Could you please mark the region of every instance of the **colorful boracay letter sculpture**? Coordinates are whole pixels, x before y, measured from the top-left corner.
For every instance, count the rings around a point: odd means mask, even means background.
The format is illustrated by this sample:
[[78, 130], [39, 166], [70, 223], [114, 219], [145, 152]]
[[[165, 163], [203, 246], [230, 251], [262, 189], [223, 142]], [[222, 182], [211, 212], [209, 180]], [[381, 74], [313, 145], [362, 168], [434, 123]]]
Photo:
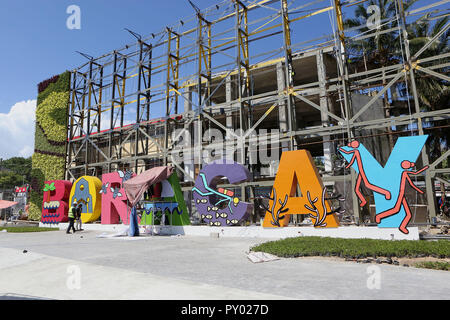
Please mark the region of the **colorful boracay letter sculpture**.
[[76, 180], [72, 188], [70, 195], [70, 205], [82, 203], [82, 209], [81, 218], [83, 223], [91, 222], [96, 221], [100, 217], [101, 213], [101, 196], [100, 192], [102, 188], [102, 184], [101, 180], [96, 177], [88, 176], [83, 176]]
[[120, 223], [120, 219], [125, 224], [129, 224], [129, 218], [127, 206], [127, 198], [123, 186], [123, 182], [135, 176], [135, 174], [127, 171], [127, 172], [118, 171], [102, 175], [101, 202], [101, 224], [116, 224]]
[[69, 197], [72, 185], [71, 181], [57, 180], [50, 181], [45, 181], [44, 186], [44, 190], [42, 208], [41, 222], [45, 224], [55, 224], [68, 221], [68, 216], [67, 216], [69, 207], [68, 203], [69, 201]]
[[396, 143], [384, 168], [378, 162], [362, 144], [356, 141], [352, 141], [346, 146], [339, 148], [339, 150], [343, 156], [349, 163], [347, 167], [351, 167], [356, 171], [358, 175], [355, 188], [355, 192], [360, 201], [360, 207], [364, 206], [367, 202], [361, 192], [361, 184], [364, 184], [368, 189], [373, 191], [376, 210], [376, 215], [375, 219], [379, 227], [388, 228], [398, 228], [402, 233], [407, 234], [409, 233], [407, 226], [411, 218], [411, 212], [405, 196], [406, 183], [419, 192], [424, 192], [417, 188], [411, 179], [409, 175], [417, 175], [426, 170], [428, 166], [424, 167], [419, 170], [413, 170], [416, 161], [428, 137], [426, 134], [421, 136], [399, 137]]
[[140, 225], [167, 224], [165, 223], [176, 226], [189, 225], [190, 223], [189, 215], [176, 172], [173, 172], [167, 180], [164, 180], [160, 183], [154, 185], [154, 194], [159, 196], [161, 200], [145, 202], [144, 207], [145, 209], [141, 218]]
[[[263, 224], [263, 227], [284, 227], [288, 225], [291, 214], [307, 214], [312, 220], [315, 227], [337, 227], [339, 223], [335, 213], [331, 208], [329, 203], [326, 199], [326, 190], [317, 169], [309, 152], [305, 150], [296, 150], [282, 153], [278, 170], [273, 187]], [[299, 189], [301, 196], [297, 195], [297, 187]]]
[[226, 178], [230, 184], [238, 183], [248, 181], [251, 179], [249, 171], [241, 164], [231, 161], [221, 160], [217, 160], [203, 167], [196, 180], [194, 188], [192, 189], [194, 201], [198, 211], [203, 221], [207, 222], [211, 226], [228, 226], [235, 225], [247, 218], [253, 208], [252, 204], [240, 201], [239, 197], [236, 196], [233, 191], [220, 188], [216, 188], [217, 185], [224, 182], [221, 178]]

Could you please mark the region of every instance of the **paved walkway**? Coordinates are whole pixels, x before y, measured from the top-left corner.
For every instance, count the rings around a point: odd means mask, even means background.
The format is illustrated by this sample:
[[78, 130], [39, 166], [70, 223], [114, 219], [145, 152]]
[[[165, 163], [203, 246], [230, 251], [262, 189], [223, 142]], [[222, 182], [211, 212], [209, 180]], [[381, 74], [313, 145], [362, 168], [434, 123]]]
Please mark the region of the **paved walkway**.
[[0, 233], [0, 297], [8, 298], [21, 297], [59, 299], [218, 299], [224, 300], [235, 299], [392, 299], [441, 299], [447, 296], [450, 289], [450, 272], [385, 265], [371, 265], [311, 258], [283, 259], [264, 263], [254, 264], [246, 257], [246, 253], [252, 245], [263, 242], [268, 239], [245, 238], [169, 237], [97, 238], [98, 232], [88, 231], [68, 235], [61, 231], [34, 233]]

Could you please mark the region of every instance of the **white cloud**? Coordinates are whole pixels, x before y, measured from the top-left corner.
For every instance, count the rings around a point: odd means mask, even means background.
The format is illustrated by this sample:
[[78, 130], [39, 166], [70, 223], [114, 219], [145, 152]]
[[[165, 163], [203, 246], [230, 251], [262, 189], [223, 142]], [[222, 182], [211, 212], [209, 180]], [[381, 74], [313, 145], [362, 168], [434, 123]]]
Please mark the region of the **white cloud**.
[[28, 157], [32, 155], [34, 150], [35, 118], [36, 100], [20, 101], [12, 106], [9, 113], [0, 113], [0, 158], [7, 159], [17, 156], [24, 157]]

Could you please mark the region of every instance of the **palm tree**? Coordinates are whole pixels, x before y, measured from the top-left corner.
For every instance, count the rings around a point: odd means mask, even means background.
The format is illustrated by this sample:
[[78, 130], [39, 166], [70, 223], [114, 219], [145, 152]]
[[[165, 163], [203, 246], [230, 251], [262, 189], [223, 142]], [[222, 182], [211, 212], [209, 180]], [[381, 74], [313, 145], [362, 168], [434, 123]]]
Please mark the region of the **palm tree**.
[[[367, 9], [371, 6], [377, 6], [379, 9], [380, 19], [379, 24], [376, 28], [377, 32], [375, 36], [357, 40], [349, 41], [347, 48], [354, 66], [357, 68], [364, 67], [364, 69], [372, 69], [384, 67], [395, 64], [402, 63], [402, 53], [399, 33], [391, 31], [384, 33], [382, 32], [399, 26], [399, 21], [397, 18], [397, 13], [396, 2], [392, 0], [371, 0], [366, 4], [359, 4], [355, 10], [355, 17], [347, 19], [343, 22], [346, 28], [357, 28], [359, 34], [365, 34], [373, 31], [374, 26], [367, 26], [373, 12]], [[389, 96], [395, 95], [396, 90], [390, 88], [383, 98], [385, 113], [385, 117], [389, 118], [391, 115]], [[392, 149], [394, 144], [393, 140], [391, 127], [387, 127], [389, 144]], [[404, 3], [404, 10], [406, 10], [414, 4], [418, 0], [409, 0]], [[385, 86], [387, 83], [384, 70], [382, 72], [382, 81], [381, 86]]]
[[[353, 55], [352, 60], [365, 60], [365, 64], [375, 67], [379, 67], [386, 66], [401, 62], [401, 55], [399, 38], [397, 33], [393, 32], [381, 33], [384, 31], [398, 26], [396, 3], [392, 0], [371, 0], [367, 3], [358, 5], [355, 10], [355, 17], [347, 19], [343, 22], [346, 28], [358, 28], [360, 34], [364, 34], [369, 32], [375, 28], [372, 25], [369, 29], [368, 22], [373, 13], [367, 9], [371, 6], [378, 6], [380, 15], [380, 25], [376, 28], [378, 33], [373, 37], [366, 38], [359, 40], [354, 40], [348, 43], [347, 50]], [[404, 10], [406, 10], [418, 0], [407, 0], [404, 4]]]
[[[441, 79], [419, 73], [416, 79], [417, 93], [420, 104], [423, 110], [432, 111], [447, 108], [449, 104], [450, 93], [448, 83]], [[440, 18], [432, 27], [429, 17], [429, 13], [416, 21], [416, 23], [409, 25], [408, 30], [409, 44], [412, 56], [432, 38], [442, 30], [449, 20], [448, 17]], [[432, 57], [449, 52], [448, 40], [450, 33], [449, 29], [447, 32], [443, 33], [428, 49], [421, 54], [420, 58]], [[442, 137], [444, 143], [447, 142], [448, 135]], [[436, 70], [442, 73], [448, 72], [448, 67], [447, 70]]]
[[[389, 32], [356, 41], [349, 42], [347, 48], [354, 66], [363, 66], [367, 69], [378, 68], [404, 62], [402, 56], [401, 40], [398, 32]], [[398, 26], [396, 5], [394, 0], [371, 0], [365, 5], [359, 4], [355, 10], [355, 18], [345, 19], [344, 23], [347, 28], [359, 27], [359, 32], [364, 33], [370, 31], [367, 22], [371, 14], [367, 12], [367, 8], [372, 5], [380, 7], [380, 18], [382, 23], [378, 29], [378, 33]], [[423, 74], [418, 74], [416, 81], [417, 92], [421, 109], [425, 111], [432, 111], [448, 107], [449, 91], [448, 83], [443, 80]], [[427, 14], [407, 26], [409, 45], [412, 56], [445, 26], [450, 19], [446, 17], [439, 19], [433, 24], [429, 14]], [[449, 29], [425, 51], [421, 54], [420, 58], [435, 56], [449, 52], [448, 39], [450, 32]], [[403, 7], [406, 12], [417, 0], [404, 1]], [[392, 95], [387, 94], [385, 98], [385, 108], [389, 108], [387, 97]], [[405, 83], [400, 83], [396, 86], [400, 89], [404, 88]], [[441, 136], [444, 140], [447, 136]], [[387, 84], [383, 80], [383, 85]]]
[[[416, 80], [417, 93], [419, 101], [424, 110], [431, 111], [448, 108], [450, 104], [450, 90], [448, 82], [438, 78], [422, 74]], [[449, 18], [445, 17], [437, 20], [433, 27], [430, 23], [430, 15], [428, 14], [422, 17], [414, 24], [409, 27], [408, 31], [411, 54], [413, 54], [422, 48], [432, 38], [439, 33], [449, 20]], [[445, 125], [438, 128], [433, 128], [430, 135], [430, 150], [429, 154], [431, 159], [436, 159], [448, 149], [450, 133], [450, 129], [448, 125], [450, 121], [446, 119]], [[426, 51], [422, 53], [421, 58], [435, 56], [449, 52], [448, 40], [450, 34], [450, 30], [446, 30]], [[441, 181], [440, 185], [441, 193], [445, 195], [445, 186]], [[442, 73], [448, 72], [448, 68], [435, 71]]]
[[[363, 66], [367, 69], [378, 68], [403, 62], [402, 41], [398, 32], [389, 32], [349, 43], [347, 48], [356, 66]], [[450, 90], [447, 81], [418, 72], [416, 73], [415, 81], [419, 103], [422, 111], [433, 111], [447, 108], [450, 104]], [[367, 11], [368, 6], [377, 5], [380, 9], [381, 26], [377, 28], [379, 32], [398, 26], [397, 12], [395, 0], [371, 0], [365, 5], [359, 4], [355, 10], [355, 17], [344, 21], [346, 28], [358, 27], [361, 33], [370, 31], [366, 24], [370, 15]], [[435, 36], [439, 33], [449, 20], [448, 17], [440, 18], [434, 24], [429, 12], [423, 16], [407, 26], [408, 39], [411, 57], [417, 52]], [[430, 150], [429, 154], [431, 160], [440, 156], [448, 146], [450, 134], [449, 122], [447, 119], [445, 124], [431, 130], [429, 141]], [[448, 39], [450, 34], [450, 30], [446, 31], [425, 51], [421, 54], [420, 59], [435, 56], [449, 52]], [[402, 3], [406, 12], [417, 0], [408, 0]], [[396, 84], [390, 92], [392, 97], [392, 91], [406, 88], [406, 82]], [[389, 111], [389, 104], [387, 98], [389, 94], [384, 94], [386, 117], [390, 116]], [[447, 67], [446, 70], [434, 70], [441, 73], [449, 72]], [[411, 92], [405, 98], [412, 101]], [[432, 122], [427, 126], [432, 127]], [[383, 86], [387, 83], [383, 81]], [[408, 83], [408, 88], [412, 87]], [[391, 132], [389, 127], [387, 132]]]

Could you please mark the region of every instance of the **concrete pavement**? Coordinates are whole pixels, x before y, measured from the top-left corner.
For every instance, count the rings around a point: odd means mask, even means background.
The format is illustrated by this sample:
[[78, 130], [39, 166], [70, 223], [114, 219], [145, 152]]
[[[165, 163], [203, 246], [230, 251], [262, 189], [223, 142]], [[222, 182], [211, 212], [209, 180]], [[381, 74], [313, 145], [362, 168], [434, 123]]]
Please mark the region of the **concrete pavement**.
[[311, 258], [283, 259], [257, 264], [251, 263], [246, 256], [250, 247], [268, 239], [244, 238], [174, 237], [154, 236], [150, 237], [104, 239], [96, 237], [100, 232], [86, 231], [69, 235], [61, 231], [35, 233], [0, 233], [0, 296], [26, 296], [56, 299], [218, 299], [222, 300], [237, 299], [391, 299], [441, 299], [447, 296], [450, 288], [450, 272], [385, 265], [371, 265]]

